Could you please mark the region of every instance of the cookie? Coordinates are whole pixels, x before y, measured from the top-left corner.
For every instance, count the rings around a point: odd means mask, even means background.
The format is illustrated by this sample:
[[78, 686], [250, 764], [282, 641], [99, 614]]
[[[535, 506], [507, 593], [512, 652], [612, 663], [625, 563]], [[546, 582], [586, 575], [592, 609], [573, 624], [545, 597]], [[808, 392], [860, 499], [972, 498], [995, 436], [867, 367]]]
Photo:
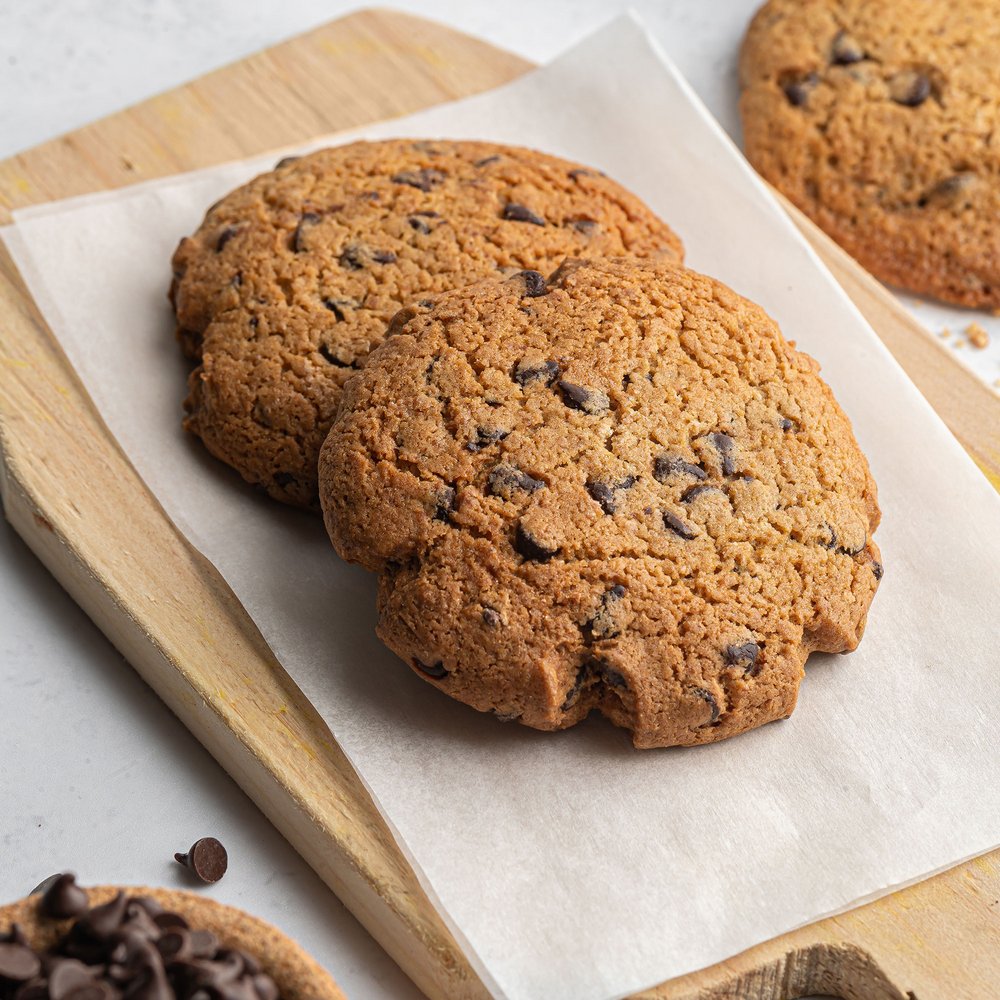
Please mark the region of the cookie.
[[[293, 941], [266, 923], [235, 908], [190, 893], [164, 889], [101, 887], [83, 891], [71, 886], [82, 898], [81, 906], [65, 908], [61, 920], [45, 914], [41, 896], [35, 895], [0, 908], [0, 998], [13, 998], [24, 985], [47, 976], [53, 995], [98, 997], [133, 996], [176, 998], [211, 995], [222, 1000], [244, 1000], [252, 994], [262, 1000], [343, 1000], [343, 995], [331, 977]], [[56, 951], [62, 958], [45, 957], [41, 964], [33, 953]], [[80, 912], [89, 904], [91, 913]]]
[[175, 277], [172, 292], [181, 344], [199, 365], [191, 376], [186, 425], [213, 453], [277, 499], [303, 506], [317, 506], [316, 465], [319, 449], [336, 412], [342, 388], [382, 338], [388, 321], [402, 305], [472, 281], [529, 268], [552, 270], [566, 255], [653, 254], [682, 255], [680, 240], [642, 202], [600, 172], [531, 150], [474, 142], [396, 140], [327, 149], [280, 165], [214, 205], [195, 236], [183, 240], [173, 258]]
[[846, 419], [811, 358], [793, 349], [764, 311], [713, 279], [662, 261], [567, 262], [547, 283], [535, 272], [442, 294], [431, 307], [408, 307], [393, 322], [393, 333], [345, 389], [341, 410], [320, 457], [321, 494], [328, 532], [339, 554], [380, 574], [378, 635], [422, 678], [474, 708], [547, 731], [572, 726], [594, 709], [631, 731], [637, 748], [713, 742], [791, 714], [808, 653], [855, 649], [883, 569], [871, 536], [880, 518], [875, 486]]
[[1000, 163], [995, 142], [1000, 104], [1000, 6], [990, 0], [956, 0], [948, 3], [919, 0], [770, 0], [754, 17], [743, 44], [740, 64], [742, 113], [746, 153], [755, 168], [877, 277], [891, 284], [965, 306], [1000, 307]]

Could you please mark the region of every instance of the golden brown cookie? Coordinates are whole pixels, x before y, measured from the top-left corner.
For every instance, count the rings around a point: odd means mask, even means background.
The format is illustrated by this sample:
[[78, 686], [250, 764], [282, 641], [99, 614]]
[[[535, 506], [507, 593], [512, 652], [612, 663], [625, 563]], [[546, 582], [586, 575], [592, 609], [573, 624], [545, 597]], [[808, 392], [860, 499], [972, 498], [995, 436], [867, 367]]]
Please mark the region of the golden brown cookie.
[[191, 376], [186, 427], [201, 437], [209, 450], [277, 499], [304, 506], [316, 506], [316, 460], [336, 410], [342, 387], [383, 337], [388, 320], [404, 303], [467, 283], [528, 268], [553, 269], [566, 255], [665, 254], [680, 259], [681, 242], [641, 201], [598, 171], [530, 150], [477, 142], [392, 140], [327, 149], [283, 164], [227, 196], [210, 210], [198, 233], [182, 241], [174, 257], [173, 298], [182, 345], [200, 365]]
[[422, 677], [473, 707], [547, 731], [572, 726], [595, 708], [631, 732], [638, 748], [712, 742], [791, 714], [808, 653], [855, 649], [883, 569], [872, 536], [879, 519], [875, 486], [846, 419], [811, 359], [793, 348], [764, 311], [715, 280], [662, 261], [567, 262], [547, 284], [535, 272], [444, 294], [429, 308], [409, 307], [393, 320], [393, 333], [345, 389], [340, 413], [321, 454], [320, 487], [327, 528], [339, 554], [380, 574], [378, 635]]
[[1000, 152], [996, 139], [1000, 115], [1000, 6], [993, 0], [879, 0], [770, 0], [753, 18], [741, 51], [741, 107], [747, 156], [757, 169], [877, 277], [893, 284], [964, 306], [1000, 306]]
[[[141, 978], [147, 985], [136, 996], [185, 998], [196, 991], [195, 977], [211, 988], [207, 995], [244, 1000], [254, 994], [262, 1000], [343, 1000], [343, 995], [331, 977], [292, 940], [268, 924], [240, 910], [185, 891], [146, 888], [100, 887], [86, 890], [89, 906], [105, 908], [88, 919], [55, 919], [42, 913], [39, 894], [0, 908], [0, 996], [6, 997], [5, 983], [15, 990], [27, 983], [59, 977], [59, 995], [73, 996], [72, 988], [87, 987], [87, 997], [120, 997], [114, 986], [139, 988]], [[45, 959], [39, 971], [25, 978], [5, 978], [4, 961], [22, 977], [32, 972], [30, 953], [56, 949], [62, 957]], [[160, 983], [170, 983], [169, 992], [150, 992]], [[103, 970], [108, 969], [113, 982], [101, 983]], [[170, 916], [179, 914], [190, 930]], [[109, 951], [120, 940], [120, 954]], [[80, 921], [85, 929], [70, 929]], [[19, 930], [8, 935], [12, 924]]]

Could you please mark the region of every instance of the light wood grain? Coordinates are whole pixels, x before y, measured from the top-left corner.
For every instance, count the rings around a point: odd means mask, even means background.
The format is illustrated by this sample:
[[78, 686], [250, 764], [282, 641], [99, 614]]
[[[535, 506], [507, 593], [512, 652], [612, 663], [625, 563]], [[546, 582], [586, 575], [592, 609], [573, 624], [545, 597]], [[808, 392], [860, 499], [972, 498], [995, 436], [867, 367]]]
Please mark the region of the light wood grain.
[[[327, 727], [278, 663], [226, 583], [174, 528], [112, 439], [31, 302], [7, 254], [0, 252], [0, 484], [7, 518], [50, 569], [165, 701], [424, 991], [431, 997], [480, 998], [487, 992], [435, 911]], [[11, 209], [191, 169], [398, 114], [504, 82], [528, 68], [522, 60], [433, 24], [395, 13], [363, 11], [0, 164], [0, 222]], [[995, 996], [1000, 977], [996, 902], [1000, 895], [1000, 852], [843, 916], [786, 935], [715, 967], [641, 994], [658, 1000], [781, 1000], [818, 990], [866, 1000], [976, 1000]], [[837, 272], [889, 345], [908, 346], [899, 316], [849, 261], [835, 261]], [[951, 391], [928, 372], [927, 383], [949, 406], [968, 390]]]

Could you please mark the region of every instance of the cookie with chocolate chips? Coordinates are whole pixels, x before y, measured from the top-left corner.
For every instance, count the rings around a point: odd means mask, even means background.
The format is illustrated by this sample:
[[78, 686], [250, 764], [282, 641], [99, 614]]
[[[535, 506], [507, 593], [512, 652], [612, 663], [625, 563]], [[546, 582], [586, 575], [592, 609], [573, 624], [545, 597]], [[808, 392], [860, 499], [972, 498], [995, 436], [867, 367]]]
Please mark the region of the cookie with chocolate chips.
[[679, 260], [682, 250], [678, 237], [638, 199], [598, 171], [530, 150], [477, 142], [419, 141], [359, 142], [287, 161], [213, 205], [198, 232], [182, 241], [173, 258], [174, 280], [171, 293], [181, 345], [198, 366], [190, 377], [185, 427], [200, 437], [211, 452], [277, 499], [303, 506], [317, 505], [316, 466], [319, 449], [335, 414], [343, 385], [362, 365], [398, 308], [412, 302], [418, 308], [436, 293], [488, 277], [500, 277], [525, 269], [551, 270], [568, 255], [665, 254]]
[[949, 3], [906, 0], [769, 0], [751, 22], [741, 51], [741, 108], [747, 157], [763, 175], [877, 277], [892, 284], [970, 307], [1000, 307], [1000, 241], [996, 221], [1000, 206], [1000, 165], [994, 139], [1000, 120], [1000, 7], [992, 0], [955, 0]]
[[0, 1000], [86, 997], [90, 1000], [116, 1000], [126, 996], [150, 1000], [184, 1000], [211, 997], [221, 1000], [343, 1000], [343, 995], [331, 977], [293, 941], [269, 925], [237, 909], [186, 892], [158, 889], [78, 888], [70, 875], [43, 884], [43, 892], [0, 908]]
[[857, 646], [883, 569], [872, 536], [879, 519], [876, 488], [849, 425], [812, 359], [794, 349], [762, 310], [712, 279], [663, 261], [568, 262], [547, 282], [534, 273], [440, 295], [432, 308], [408, 315], [344, 390], [342, 408], [320, 457], [320, 489], [328, 531], [339, 554], [380, 574], [378, 635], [420, 676], [470, 706], [547, 731], [572, 726], [594, 709], [632, 731], [636, 747], [710, 743], [791, 714], [808, 653], [849, 651]]

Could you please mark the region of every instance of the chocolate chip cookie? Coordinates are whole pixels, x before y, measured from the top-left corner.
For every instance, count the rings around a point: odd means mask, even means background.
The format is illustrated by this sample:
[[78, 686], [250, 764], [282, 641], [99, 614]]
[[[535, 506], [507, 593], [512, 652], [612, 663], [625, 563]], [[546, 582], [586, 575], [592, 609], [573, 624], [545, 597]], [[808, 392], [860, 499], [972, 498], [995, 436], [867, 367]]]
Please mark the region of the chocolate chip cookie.
[[846, 419], [811, 358], [793, 349], [763, 310], [712, 279], [660, 260], [569, 261], [547, 282], [535, 271], [443, 294], [428, 306], [414, 304], [392, 320], [392, 334], [345, 389], [340, 413], [321, 454], [320, 487], [327, 528], [339, 554], [380, 574], [378, 635], [423, 678], [478, 709], [546, 731], [572, 726], [594, 709], [631, 731], [637, 748], [713, 742], [791, 714], [808, 653], [849, 651], [858, 644], [883, 569], [872, 535], [880, 517], [874, 482]]
[[186, 892], [158, 889], [78, 888], [67, 875], [44, 892], [0, 908], [0, 1000], [27, 997], [80, 997], [113, 999], [120, 996], [167, 1000], [212, 996], [221, 1000], [344, 1000], [336, 984], [297, 944], [271, 926], [239, 910]]
[[317, 505], [316, 465], [319, 449], [336, 412], [342, 387], [384, 336], [386, 323], [402, 305], [466, 283], [527, 268], [552, 269], [567, 255], [664, 254], [678, 259], [683, 251], [677, 236], [638, 199], [598, 171], [534, 151], [479, 142], [395, 141], [345, 145], [283, 163], [215, 204], [194, 236], [183, 240], [175, 254], [172, 294], [182, 346], [198, 364], [190, 379], [186, 428], [201, 437], [208, 449], [277, 499], [303, 506]]
[[1000, 161], [995, 140], [1000, 122], [1000, 7], [992, 0], [955, 0], [947, 3], [922, 0], [770, 0], [752, 20], [741, 51], [741, 106], [747, 155], [756, 168], [876, 276], [892, 284], [965, 306], [1000, 307]]

